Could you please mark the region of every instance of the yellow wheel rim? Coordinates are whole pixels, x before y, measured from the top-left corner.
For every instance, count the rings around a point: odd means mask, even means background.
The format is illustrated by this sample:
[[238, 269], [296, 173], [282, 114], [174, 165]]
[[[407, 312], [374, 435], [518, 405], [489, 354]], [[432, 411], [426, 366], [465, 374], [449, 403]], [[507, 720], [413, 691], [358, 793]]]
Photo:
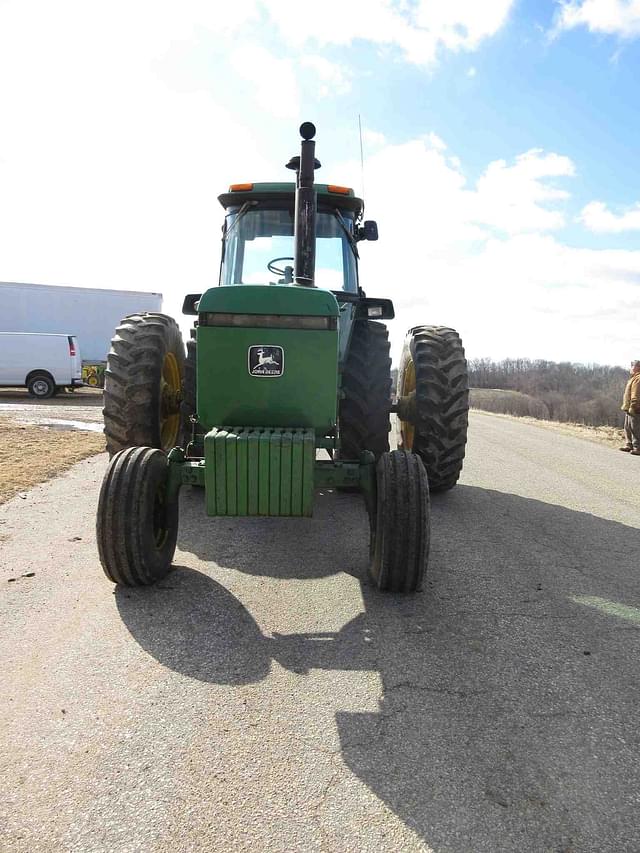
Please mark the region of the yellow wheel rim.
[[180, 414], [181, 378], [180, 371], [176, 357], [173, 352], [167, 352], [164, 357], [161, 378], [160, 425], [161, 448], [167, 452], [177, 445], [180, 426]]
[[96, 376], [94, 375], [90, 375], [87, 379], [87, 384], [92, 387], [96, 387], [98, 384], [98, 380]]
[[[407, 396], [416, 390], [416, 376], [415, 365], [412, 358], [409, 356], [403, 365], [398, 388], [398, 397], [403, 396]], [[400, 420], [400, 429], [403, 449], [411, 451], [413, 449], [415, 429], [413, 424], [408, 421]]]

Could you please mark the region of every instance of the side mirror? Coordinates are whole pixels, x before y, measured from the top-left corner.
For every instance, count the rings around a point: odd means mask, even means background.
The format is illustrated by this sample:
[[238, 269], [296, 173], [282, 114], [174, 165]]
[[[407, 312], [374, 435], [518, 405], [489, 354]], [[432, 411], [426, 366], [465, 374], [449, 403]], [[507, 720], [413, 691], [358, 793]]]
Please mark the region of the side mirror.
[[377, 241], [378, 239], [378, 229], [376, 221], [368, 220], [363, 223], [363, 226], [359, 228], [357, 238], [358, 240]]
[[182, 313], [186, 315], [196, 316], [198, 313], [198, 304], [202, 294], [188, 294], [184, 300], [182, 309]]

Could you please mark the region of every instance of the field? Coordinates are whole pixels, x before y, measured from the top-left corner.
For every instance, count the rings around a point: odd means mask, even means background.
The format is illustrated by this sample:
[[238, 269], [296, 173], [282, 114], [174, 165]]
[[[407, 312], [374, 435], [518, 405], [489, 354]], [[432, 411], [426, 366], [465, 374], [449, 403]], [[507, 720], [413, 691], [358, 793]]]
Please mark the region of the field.
[[23, 392], [4, 390], [0, 394], [0, 503], [64, 471], [77, 462], [104, 450], [104, 436], [95, 428], [101, 421], [101, 395], [94, 392], [82, 392], [36, 403]]

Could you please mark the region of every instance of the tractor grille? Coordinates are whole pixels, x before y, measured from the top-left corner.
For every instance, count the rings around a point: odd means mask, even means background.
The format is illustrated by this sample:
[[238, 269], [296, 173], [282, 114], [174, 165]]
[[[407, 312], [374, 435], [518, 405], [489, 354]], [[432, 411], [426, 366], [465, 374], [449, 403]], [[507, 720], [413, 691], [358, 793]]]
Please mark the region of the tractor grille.
[[212, 516], [312, 516], [314, 482], [315, 438], [314, 429], [292, 429], [264, 427], [228, 427], [212, 429], [205, 437], [205, 482], [207, 515]]
[[283, 329], [336, 330], [338, 318], [331, 316], [264, 314], [259, 315], [253, 314], [204, 312], [199, 315], [199, 326], [224, 327], [265, 328]]

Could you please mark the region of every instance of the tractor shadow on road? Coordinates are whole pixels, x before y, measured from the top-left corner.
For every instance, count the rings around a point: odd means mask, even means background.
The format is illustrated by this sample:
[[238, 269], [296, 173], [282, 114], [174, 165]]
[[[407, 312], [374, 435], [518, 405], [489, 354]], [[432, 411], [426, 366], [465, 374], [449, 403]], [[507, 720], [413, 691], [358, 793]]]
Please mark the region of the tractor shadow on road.
[[115, 595], [120, 616], [139, 645], [165, 666], [190, 677], [211, 683], [240, 685], [259, 682], [269, 674], [271, 662], [267, 641], [252, 616], [239, 600], [218, 583], [202, 573], [177, 565], [163, 582], [153, 587], [132, 589], [116, 586]]
[[203, 488], [183, 489], [181, 497], [181, 514], [178, 549], [195, 554], [200, 559], [252, 575], [280, 578], [308, 579], [324, 577], [344, 572], [358, 576], [365, 570], [368, 553], [369, 522], [361, 495], [340, 493], [329, 490], [317, 492], [314, 501], [314, 514], [312, 518], [206, 517]]
[[[434, 499], [430, 576], [425, 592], [413, 597], [381, 596], [363, 581], [364, 612], [334, 633], [265, 636], [242, 603], [211, 578], [190, 569], [179, 569], [158, 589], [116, 593], [123, 621], [140, 644], [163, 664], [197, 679], [232, 685], [258, 682], [268, 675], [273, 660], [301, 675], [312, 670], [378, 670], [383, 686], [378, 713], [335, 712], [342, 758], [349, 770], [438, 853], [480, 851], [583, 851], [640, 849], [636, 796], [640, 786], [640, 674], [640, 571], [640, 532], [635, 528], [539, 501], [470, 486]], [[295, 529], [285, 542], [263, 538], [252, 557], [261, 562], [255, 574], [314, 579], [330, 572], [309, 565], [308, 542]], [[218, 527], [216, 543], [186, 531], [180, 547], [244, 572], [252, 554], [238, 555], [241, 543], [224, 542], [224, 527]], [[359, 512], [347, 508], [353, 497], [337, 495], [329, 498], [347, 528]], [[329, 547], [331, 560], [346, 546], [348, 563], [358, 565], [353, 541]], [[627, 606], [615, 615], [594, 605], [598, 600]], [[331, 510], [322, 523], [327, 541], [336, 533]], [[233, 540], [241, 528], [232, 524], [226, 535]]]

